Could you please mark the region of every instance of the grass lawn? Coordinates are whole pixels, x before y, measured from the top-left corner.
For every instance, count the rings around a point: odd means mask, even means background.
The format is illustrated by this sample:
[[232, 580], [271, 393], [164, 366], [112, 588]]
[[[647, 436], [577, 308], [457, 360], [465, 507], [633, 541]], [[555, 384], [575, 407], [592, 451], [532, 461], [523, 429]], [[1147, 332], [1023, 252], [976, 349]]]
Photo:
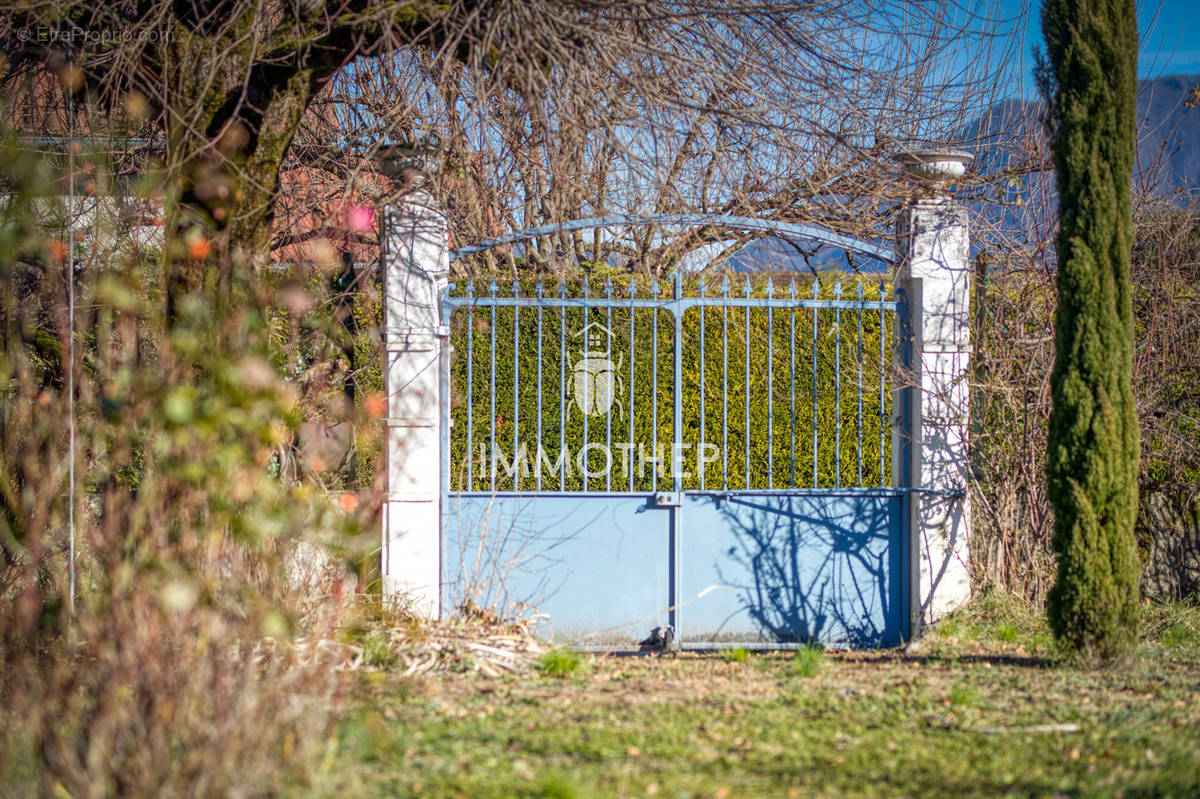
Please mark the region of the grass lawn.
[[1094, 669], [1069, 665], [1056, 656], [1041, 619], [1016, 603], [992, 596], [947, 620], [908, 651], [765, 653], [726, 652], [672, 656], [598, 657], [553, 653], [536, 674], [504, 678], [443, 674], [412, 681], [385, 670], [360, 672], [350, 709], [310, 790], [315, 796], [556, 797], [737, 797], [1200, 796], [1200, 610], [1182, 606], [1146, 607], [1145, 641], [1134, 659], [1118, 668]]

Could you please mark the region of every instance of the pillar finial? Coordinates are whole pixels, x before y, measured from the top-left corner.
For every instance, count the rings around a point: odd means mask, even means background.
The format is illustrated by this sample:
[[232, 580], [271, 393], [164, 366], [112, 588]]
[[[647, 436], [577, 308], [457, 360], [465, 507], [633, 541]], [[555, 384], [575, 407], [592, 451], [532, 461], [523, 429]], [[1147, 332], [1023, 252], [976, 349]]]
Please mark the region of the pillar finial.
[[929, 148], [909, 151], [897, 154], [894, 158], [901, 166], [906, 176], [930, 188], [943, 188], [949, 186], [966, 172], [967, 165], [974, 159], [973, 155], [965, 151], [948, 148]]

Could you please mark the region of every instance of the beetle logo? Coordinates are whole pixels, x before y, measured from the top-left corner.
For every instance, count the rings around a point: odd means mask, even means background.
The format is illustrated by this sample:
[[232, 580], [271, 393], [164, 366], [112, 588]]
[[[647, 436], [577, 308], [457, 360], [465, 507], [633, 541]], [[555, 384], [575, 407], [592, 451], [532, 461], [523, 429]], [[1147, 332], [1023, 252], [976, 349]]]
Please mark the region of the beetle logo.
[[588, 325], [573, 335], [584, 338], [584, 348], [580, 353], [580, 358], [573, 366], [572, 398], [582, 413], [586, 415], [604, 415], [610, 412], [615, 402], [619, 412], [624, 408], [618, 396], [623, 396], [624, 386], [619, 372], [623, 363], [623, 353], [615, 364], [611, 358], [612, 331], [597, 322]]

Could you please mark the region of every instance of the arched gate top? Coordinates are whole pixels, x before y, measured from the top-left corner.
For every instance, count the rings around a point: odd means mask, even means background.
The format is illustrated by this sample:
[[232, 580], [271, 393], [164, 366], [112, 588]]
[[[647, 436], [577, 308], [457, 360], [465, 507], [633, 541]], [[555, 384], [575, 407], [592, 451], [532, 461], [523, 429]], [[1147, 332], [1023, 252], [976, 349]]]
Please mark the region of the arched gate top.
[[784, 222], [748, 217], [713, 214], [619, 214], [602, 217], [594, 217], [544, 225], [504, 235], [453, 250], [448, 254], [451, 261], [477, 252], [543, 235], [619, 225], [711, 225], [737, 229], [759, 231], [774, 234], [781, 238], [811, 240], [877, 259], [893, 266], [897, 261], [894, 249], [840, 234], [814, 225]]

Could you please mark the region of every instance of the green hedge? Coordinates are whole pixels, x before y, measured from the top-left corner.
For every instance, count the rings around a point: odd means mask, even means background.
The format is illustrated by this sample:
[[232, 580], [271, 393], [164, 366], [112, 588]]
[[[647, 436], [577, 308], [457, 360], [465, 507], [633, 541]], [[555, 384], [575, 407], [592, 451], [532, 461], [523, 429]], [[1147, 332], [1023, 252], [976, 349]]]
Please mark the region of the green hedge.
[[[593, 475], [585, 488], [642, 491], [672, 489], [670, 458], [674, 435], [673, 314], [666, 310], [612, 308], [572, 308], [542, 307], [538, 348], [539, 309], [478, 306], [457, 309], [451, 319], [452, 487], [456, 490], [492, 491], [492, 436], [497, 450], [495, 490], [534, 490], [540, 470], [543, 490], [583, 490], [582, 462]], [[880, 311], [817, 310], [814, 347], [814, 309], [692, 308], [682, 322], [682, 425], [684, 488], [732, 488], [875, 486], [890, 484], [891, 312], [884, 313], [882, 355]], [[572, 397], [575, 370], [584, 348], [576, 332], [596, 321], [613, 332], [609, 359], [620, 379], [610, 414], [585, 417]], [[570, 459], [565, 477], [537, 458], [539, 439], [547, 459], [558, 468], [562, 444]], [[703, 426], [703, 441], [717, 447], [715, 460], [697, 468]], [[865, 284], [866, 299], [879, 298], [879, 283]], [[532, 296], [535, 287], [522, 284], [521, 295]], [[814, 399], [817, 448], [814, 480]], [[467, 467], [468, 426], [473, 459]], [[754, 285], [752, 294], [764, 297], [765, 286]], [[657, 444], [663, 460], [654, 475]], [[623, 285], [613, 291], [616, 297], [629, 296]], [[494, 412], [489, 389], [495, 372]], [[526, 458], [515, 472], [523, 443]], [[611, 483], [604, 468], [612, 456]], [[578, 286], [571, 286], [567, 296], [580, 296]], [[831, 283], [820, 297], [833, 297]], [[859, 420], [861, 340], [861, 425]], [[817, 382], [812, 381], [815, 348]], [[856, 296], [852, 285], [842, 297]], [[812, 297], [810, 285], [800, 295]], [[581, 462], [579, 451], [589, 445]]]

